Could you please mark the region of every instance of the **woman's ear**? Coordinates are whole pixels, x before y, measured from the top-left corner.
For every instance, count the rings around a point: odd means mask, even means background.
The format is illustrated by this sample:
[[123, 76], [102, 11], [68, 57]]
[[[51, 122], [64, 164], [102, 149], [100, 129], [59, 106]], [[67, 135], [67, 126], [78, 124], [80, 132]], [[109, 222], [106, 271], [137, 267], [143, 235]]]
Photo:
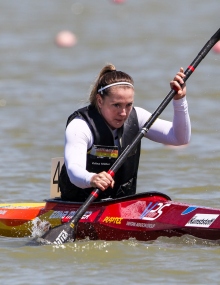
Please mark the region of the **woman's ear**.
[[97, 106], [100, 108], [102, 104], [103, 100], [101, 96], [99, 95], [101, 94], [97, 94], [96, 96]]

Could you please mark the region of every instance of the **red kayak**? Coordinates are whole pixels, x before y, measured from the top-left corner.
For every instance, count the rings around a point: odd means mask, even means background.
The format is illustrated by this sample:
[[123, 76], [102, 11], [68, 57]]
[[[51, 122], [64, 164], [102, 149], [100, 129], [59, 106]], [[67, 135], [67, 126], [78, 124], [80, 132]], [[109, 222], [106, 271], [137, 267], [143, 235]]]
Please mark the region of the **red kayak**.
[[[216, 240], [220, 239], [220, 209], [180, 203], [172, 201], [167, 195], [157, 192], [146, 192], [113, 200], [113, 199], [92, 203], [79, 222], [77, 230], [77, 239], [83, 239], [88, 238], [92, 240], [121, 240], [133, 238], [140, 241], [145, 241], [154, 240], [162, 236], [171, 237], [175, 236], [179, 237], [188, 234], [203, 239]], [[42, 203], [32, 203], [0, 204], [0, 235], [11, 237], [39, 236], [48, 230], [49, 226], [53, 227], [68, 222], [73, 216], [78, 209], [81, 203], [71, 202], [65, 202], [58, 198], [56, 199], [49, 199]]]

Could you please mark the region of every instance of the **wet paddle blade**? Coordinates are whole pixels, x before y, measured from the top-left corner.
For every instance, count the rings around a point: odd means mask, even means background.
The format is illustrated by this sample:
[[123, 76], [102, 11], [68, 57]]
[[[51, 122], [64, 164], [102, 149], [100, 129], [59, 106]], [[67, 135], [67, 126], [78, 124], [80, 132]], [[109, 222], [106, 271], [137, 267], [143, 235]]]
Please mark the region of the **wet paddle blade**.
[[48, 243], [61, 244], [70, 241], [75, 241], [76, 237], [77, 227], [79, 221], [82, 217], [83, 215], [91, 204], [99, 195], [101, 191], [100, 189], [96, 189], [92, 191], [92, 192], [85, 202], [82, 204], [73, 217], [70, 221], [62, 225], [55, 227], [51, 229], [40, 238], [46, 242], [44, 243]]
[[70, 241], [74, 241], [75, 239], [75, 228], [74, 223], [66, 223], [64, 224], [53, 228], [42, 236], [40, 240], [40, 242], [47, 244], [55, 244], [59, 245]]

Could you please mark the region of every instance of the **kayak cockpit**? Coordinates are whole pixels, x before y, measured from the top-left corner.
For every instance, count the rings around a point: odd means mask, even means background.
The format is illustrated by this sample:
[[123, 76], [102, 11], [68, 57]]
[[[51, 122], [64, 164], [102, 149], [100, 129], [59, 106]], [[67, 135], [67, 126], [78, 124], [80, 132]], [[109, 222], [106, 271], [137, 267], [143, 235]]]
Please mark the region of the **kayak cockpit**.
[[[148, 192], [144, 192], [119, 198], [114, 199], [110, 198], [97, 201], [93, 202], [93, 204], [97, 205], [101, 204], [105, 205], [117, 203], [120, 203], [133, 200], [138, 200], [151, 197], [157, 197], [157, 199], [162, 198], [163, 200], [167, 200], [171, 201], [171, 198], [167, 195], [163, 193], [156, 191], [150, 191]], [[59, 197], [54, 197], [56, 198], [45, 199], [44, 201], [47, 203], [53, 203], [68, 204], [72, 204], [79, 205], [83, 204], [83, 202], [65, 201], [63, 200]]]

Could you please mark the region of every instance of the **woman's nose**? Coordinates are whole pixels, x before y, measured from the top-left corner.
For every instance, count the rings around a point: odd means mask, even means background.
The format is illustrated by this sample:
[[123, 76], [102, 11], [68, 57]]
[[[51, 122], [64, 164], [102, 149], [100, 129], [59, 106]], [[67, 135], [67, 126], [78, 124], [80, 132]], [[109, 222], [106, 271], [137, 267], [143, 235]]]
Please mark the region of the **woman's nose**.
[[126, 109], [124, 108], [123, 107], [120, 111], [120, 115], [122, 116], [126, 116]]

